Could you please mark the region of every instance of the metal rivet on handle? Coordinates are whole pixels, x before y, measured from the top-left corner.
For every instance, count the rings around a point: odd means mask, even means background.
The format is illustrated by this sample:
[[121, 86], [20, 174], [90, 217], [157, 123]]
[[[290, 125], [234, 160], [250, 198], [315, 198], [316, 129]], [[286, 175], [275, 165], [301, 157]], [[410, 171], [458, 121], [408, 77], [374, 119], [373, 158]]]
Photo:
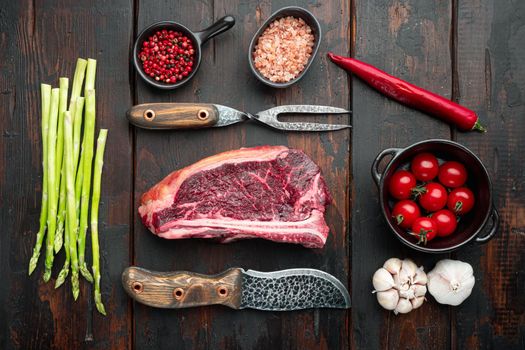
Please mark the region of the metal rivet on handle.
[[204, 120], [208, 119], [209, 115], [209, 112], [207, 110], [201, 109], [203, 110], [199, 110], [197, 114], [198, 119], [203, 120]]
[[184, 294], [184, 290], [181, 288], [175, 288], [173, 292], [174, 298], [177, 300], [183, 299], [182, 298]]
[[140, 294], [143, 290], [143, 284], [140, 282], [135, 281], [135, 282], [132, 283], [132, 288], [135, 293]]
[[228, 294], [228, 288], [224, 286], [220, 286], [217, 288], [217, 292], [220, 297], [226, 297]]
[[156, 115], [154, 111], [150, 109], [146, 110], [145, 110], [143, 115], [144, 119], [148, 121], [152, 121], [155, 117]]

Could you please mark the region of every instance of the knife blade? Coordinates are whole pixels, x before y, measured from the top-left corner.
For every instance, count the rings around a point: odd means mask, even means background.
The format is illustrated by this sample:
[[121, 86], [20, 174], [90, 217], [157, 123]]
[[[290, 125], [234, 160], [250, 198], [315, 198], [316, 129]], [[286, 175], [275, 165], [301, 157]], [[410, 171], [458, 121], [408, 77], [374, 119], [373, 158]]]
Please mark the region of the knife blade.
[[224, 305], [234, 309], [240, 309], [249, 308], [268, 311], [286, 311], [315, 308], [350, 308], [350, 297], [344, 285], [332, 275], [316, 269], [293, 269], [270, 272], [261, 272], [236, 268], [232, 268], [216, 275], [207, 275], [184, 271], [170, 272], [156, 272], [137, 267], [129, 267], [122, 273], [122, 283], [125, 290], [134, 300], [147, 305], [160, 308], [182, 308], [211, 305]]
[[151, 129], [196, 129], [210, 127], [220, 127], [232, 124], [246, 120], [249, 117], [244, 113], [229, 107], [214, 104], [192, 103], [148, 103], [134, 106], [128, 110], [127, 115], [129, 122], [134, 125], [142, 128]]

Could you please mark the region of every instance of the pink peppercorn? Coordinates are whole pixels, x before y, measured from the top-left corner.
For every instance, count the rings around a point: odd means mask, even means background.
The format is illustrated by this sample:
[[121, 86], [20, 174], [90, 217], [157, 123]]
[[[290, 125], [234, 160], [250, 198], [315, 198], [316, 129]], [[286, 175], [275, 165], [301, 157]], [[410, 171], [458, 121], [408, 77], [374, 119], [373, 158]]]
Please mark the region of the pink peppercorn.
[[141, 49], [138, 55], [144, 71], [149, 76], [157, 81], [169, 84], [173, 84], [185, 78], [192, 72], [195, 56], [195, 52], [191, 40], [182, 33], [171, 30], [164, 29], [157, 32], [142, 43]]

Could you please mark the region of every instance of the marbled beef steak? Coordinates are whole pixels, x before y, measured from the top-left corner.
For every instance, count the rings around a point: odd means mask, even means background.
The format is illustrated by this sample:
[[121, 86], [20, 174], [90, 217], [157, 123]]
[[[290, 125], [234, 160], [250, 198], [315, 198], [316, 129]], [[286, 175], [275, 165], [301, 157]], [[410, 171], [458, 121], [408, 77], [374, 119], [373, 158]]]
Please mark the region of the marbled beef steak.
[[239, 239], [262, 238], [278, 242], [297, 243], [306, 247], [317, 248], [323, 247], [326, 241], [329, 229], [324, 219], [325, 206], [330, 203], [330, 196], [324, 180], [317, 165], [302, 151], [281, 146], [260, 146], [221, 153], [204, 159], [187, 167], [171, 173], [142, 196], [139, 213], [145, 226], [158, 236], [170, 239], [197, 238], [214, 238], [224, 243]]

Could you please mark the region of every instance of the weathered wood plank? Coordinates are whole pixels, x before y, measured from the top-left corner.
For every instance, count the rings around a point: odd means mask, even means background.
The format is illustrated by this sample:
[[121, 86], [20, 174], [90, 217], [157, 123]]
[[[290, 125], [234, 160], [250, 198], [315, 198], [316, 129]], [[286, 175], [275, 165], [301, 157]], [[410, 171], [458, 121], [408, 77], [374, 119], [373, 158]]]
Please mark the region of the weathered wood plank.
[[523, 252], [525, 248], [525, 180], [524, 155], [525, 141], [522, 136], [525, 132], [524, 108], [525, 87], [525, 7], [523, 2], [506, 2], [487, 0], [480, 1], [460, 0], [458, 4], [458, 35], [457, 56], [459, 101], [477, 112], [489, 131], [484, 135], [457, 133], [457, 140], [478, 154], [487, 167], [493, 179], [494, 203], [500, 212], [501, 220], [500, 230], [495, 239], [485, 246], [473, 246], [457, 252], [455, 256], [472, 264], [476, 275], [476, 284], [473, 294], [457, 311], [457, 344], [459, 348], [523, 349], [525, 345], [525, 299], [522, 292], [525, 285], [525, 262]]
[[[204, 157], [221, 151], [263, 144], [283, 144], [302, 149], [319, 164], [334, 195], [334, 205], [330, 207], [327, 218], [331, 229], [329, 241], [323, 250], [315, 251], [296, 246], [256, 240], [223, 245], [197, 240], [165, 241], [150, 234], [137, 218], [135, 228], [135, 264], [157, 270], [190, 270], [203, 273], [216, 273], [230, 267], [237, 266], [265, 271], [297, 267], [316, 267], [327, 271], [344, 281], [349, 280], [348, 223], [349, 202], [347, 196], [349, 185], [348, 161], [350, 140], [348, 131], [320, 135], [279, 133], [252, 123], [219, 129], [181, 132], [152, 132], [137, 130], [137, 152], [136, 207], [141, 193], [173, 170], [190, 164]], [[208, 43], [203, 50], [203, 61], [194, 81], [172, 93], [160, 93], [145, 87], [142, 82], [138, 82], [138, 103], [166, 101], [193, 102], [214, 102], [253, 112], [279, 104], [304, 103], [330, 104], [344, 107], [348, 105], [348, 87], [345, 73], [327, 64], [324, 54], [329, 48], [348, 53], [348, 3], [344, 2], [342, 8], [319, 2], [309, 5], [303, 1], [296, 3], [310, 9], [321, 21], [325, 34], [319, 56], [311, 70], [297, 86], [284, 90], [276, 90], [265, 87], [249, 71], [247, 59], [249, 42], [259, 25], [275, 10], [288, 4], [279, 1], [259, 3], [255, 1], [238, 2], [228, 1], [192, 2], [188, 1], [155, 3], [155, 8], [149, 1], [140, 1], [138, 30], [154, 21], [168, 18], [181, 22], [193, 29], [198, 29], [227, 14], [233, 14], [238, 22], [233, 29]], [[151, 309], [135, 303], [135, 341], [139, 348], [159, 348], [177, 343], [179, 348], [261, 348], [348, 348], [348, 312], [335, 310], [309, 311], [288, 313], [260, 312], [250, 310], [236, 311], [215, 307], [172, 311]], [[344, 118], [333, 118], [332, 122], [345, 122]], [[158, 150], [170, 150], [161, 154]]]
[[[76, 3], [20, 1], [4, 3], [0, 12], [0, 53], [1, 119], [0, 162], [2, 171], [0, 181], [1, 223], [6, 230], [0, 237], [0, 274], [4, 276], [0, 296], [3, 302], [0, 311], [3, 326], [0, 330], [0, 348], [79, 348], [84, 346], [92, 348], [130, 348], [130, 302], [120, 287], [120, 273], [129, 261], [129, 236], [128, 226], [130, 222], [131, 154], [129, 131], [124, 113], [130, 102], [127, 61], [128, 55], [127, 41], [131, 35], [132, 13], [130, 3], [126, 1], [106, 3]], [[100, 226], [102, 278], [102, 292], [108, 314], [104, 319], [95, 312], [89, 315], [88, 302], [92, 297], [87, 283], [82, 283], [81, 298], [75, 304], [72, 299], [69, 282], [58, 290], [53, 290], [54, 280], [44, 285], [41, 280], [43, 256], [37, 269], [31, 277], [27, 277], [27, 267], [38, 226], [41, 192], [40, 83], [45, 82], [57, 86], [59, 76], [68, 76], [72, 80], [77, 57], [92, 57], [98, 59], [97, 90], [98, 126], [109, 128], [100, 213]], [[55, 259], [54, 277], [63, 263], [63, 255]], [[95, 339], [90, 341], [85, 338], [88, 331]], [[88, 244], [88, 264], [91, 249]]]
[[[449, 310], [431, 301], [407, 315], [396, 316], [392, 313], [381, 309], [371, 291], [371, 276], [389, 257], [411, 258], [419, 265], [424, 265], [428, 271], [441, 256], [432, 256], [418, 253], [403, 246], [390, 231], [380, 212], [377, 189], [370, 175], [370, 166], [378, 152], [387, 147], [404, 147], [414, 142], [429, 138], [450, 138], [449, 127], [441, 122], [388, 100], [369, 88], [357, 79], [352, 79], [353, 124], [354, 128], [352, 154], [353, 181], [352, 238], [352, 267], [353, 295], [352, 322], [353, 326], [352, 347], [362, 349], [391, 348], [446, 348], [450, 345], [449, 321]], [[381, 1], [356, 1], [355, 57], [397, 76], [446, 96], [451, 94], [451, 64], [449, 42], [451, 5], [450, 1], [407, 1], [385, 0]]]

